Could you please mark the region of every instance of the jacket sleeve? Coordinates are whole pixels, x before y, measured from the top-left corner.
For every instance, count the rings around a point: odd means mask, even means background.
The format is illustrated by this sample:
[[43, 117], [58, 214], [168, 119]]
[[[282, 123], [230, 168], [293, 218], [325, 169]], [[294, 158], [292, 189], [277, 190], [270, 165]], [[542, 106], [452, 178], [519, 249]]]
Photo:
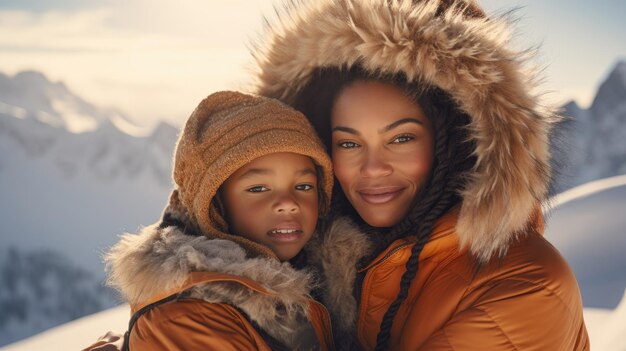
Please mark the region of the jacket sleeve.
[[509, 279], [480, 290], [478, 297], [466, 308], [458, 312], [441, 328], [436, 333], [432, 334], [420, 350], [530, 350], [589, 350], [589, 343], [582, 316], [579, 300], [569, 292], [577, 292], [565, 286], [551, 286], [532, 281]]
[[198, 300], [183, 300], [159, 306], [140, 317], [130, 334], [130, 350], [222, 350], [226, 351], [237, 350], [267, 350], [266, 345], [260, 336], [236, 309], [228, 305], [214, 304]]

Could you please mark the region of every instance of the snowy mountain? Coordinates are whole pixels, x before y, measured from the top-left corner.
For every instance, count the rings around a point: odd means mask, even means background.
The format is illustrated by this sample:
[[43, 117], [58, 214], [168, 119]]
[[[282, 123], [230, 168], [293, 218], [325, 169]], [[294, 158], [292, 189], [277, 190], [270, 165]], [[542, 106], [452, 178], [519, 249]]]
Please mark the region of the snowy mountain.
[[24, 71], [12, 77], [0, 73], [0, 112], [12, 114], [19, 118], [30, 118], [35, 119], [55, 127], [63, 128], [71, 132], [76, 133], [95, 130], [102, 121], [113, 121], [118, 124], [131, 126], [129, 119], [120, 112], [113, 109], [105, 110], [100, 109], [70, 92], [62, 82], [51, 83], [43, 74], [33, 71]]
[[556, 153], [561, 161], [570, 165], [562, 170], [562, 176], [557, 179], [558, 183], [557, 188], [558, 192], [593, 180], [605, 178], [617, 175], [626, 174], [626, 61], [621, 61], [616, 65], [607, 78], [600, 86], [591, 106], [587, 109], [582, 109], [574, 102], [570, 102], [563, 107], [563, 114], [572, 119], [564, 124], [564, 131], [557, 135], [555, 144], [560, 144], [566, 150], [560, 150]]
[[[136, 231], [139, 226], [152, 223], [158, 219], [171, 189], [171, 158], [178, 130], [164, 123], [159, 124], [152, 132], [141, 134], [119, 113], [99, 109], [76, 96], [61, 83], [51, 83], [40, 73], [24, 72], [11, 78], [0, 74], [0, 196], [3, 200], [0, 206], [0, 222], [4, 224], [0, 236], [0, 278], [0, 305], [2, 312], [0, 319], [0, 345], [4, 344], [113, 305], [115, 300], [102, 284], [104, 276], [101, 253], [117, 240], [117, 235], [125, 231]], [[32, 290], [39, 293], [25, 293]]]

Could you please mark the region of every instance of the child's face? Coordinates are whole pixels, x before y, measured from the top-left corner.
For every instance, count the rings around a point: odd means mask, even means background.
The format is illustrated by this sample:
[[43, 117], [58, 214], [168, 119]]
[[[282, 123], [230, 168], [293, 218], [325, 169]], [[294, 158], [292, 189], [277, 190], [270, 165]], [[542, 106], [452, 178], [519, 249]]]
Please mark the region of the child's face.
[[274, 153], [257, 158], [232, 174], [222, 186], [221, 190], [231, 233], [243, 236], [255, 242], [268, 246], [283, 261], [293, 258], [309, 240], [315, 229], [318, 216], [317, 173], [313, 162], [309, 157], [293, 153]]

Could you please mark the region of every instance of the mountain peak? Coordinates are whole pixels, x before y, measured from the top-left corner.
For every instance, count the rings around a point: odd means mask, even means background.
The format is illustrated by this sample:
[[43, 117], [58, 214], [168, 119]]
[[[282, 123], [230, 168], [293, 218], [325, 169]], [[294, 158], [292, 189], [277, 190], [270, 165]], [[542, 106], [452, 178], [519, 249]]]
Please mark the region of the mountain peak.
[[608, 76], [608, 78], [602, 83], [592, 104], [591, 109], [601, 113], [605, 111], [611, 110], [622, 104], [626, 101], [626, 61], [623, 60], [618, 62]]
[[619, 61], [614, 70], [615, 71], [619, 74], [620, 74], [623, 80], [624, 85], [626, 85], [626, 60], [623, 60]]
[[63, 128], [73, 133], [79, 133], [92, 131], [103, 125], [107, 121], [112, 122], [119, 129], [131, 135], [140, 134], [139, 128], [132, 128], [132, 122], [120, 112], [112, 109], [102, 109], [84, 100], [69, 90], [63, 82], [51, 82], [43, 73], [36, 71], [22, 71], [12, 77], [0, 76], [0, 102], [13, 110], [18, 109], [26, 111], [27, 116], [49, 125], [59, 128]]
[[13, 79], [16, 81], [30, 84], [47, 85], [52, 84], [44, 74], [40, 72], [31, 70], [25, 70], [27, 71], [22, 71], [16, 74]]
[[156, 127], [152, 130], [151, 136], [154, 138], [161, 138], [176, 139], [179, 129], [166, 122], [162, 121], [160, 121]]

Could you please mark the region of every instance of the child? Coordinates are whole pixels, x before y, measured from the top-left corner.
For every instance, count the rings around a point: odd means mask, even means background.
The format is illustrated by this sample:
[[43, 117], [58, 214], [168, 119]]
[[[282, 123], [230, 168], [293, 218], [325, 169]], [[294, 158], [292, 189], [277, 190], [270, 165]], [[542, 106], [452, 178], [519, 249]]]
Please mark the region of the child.
[[288, 262], [296, 257], [314, 232], [319, 214], [325, 214], [328, 208], [332, 185], [331, 163], [313, 129], [303, 115], [275, 100], [232, 92], [218, 92], [202, 101], [188, 120], [177, 145], [173, 175], [176, 184], [161, 222], [142, 229], [138, 235], [125, 234], [107, 255], [110, 284], [118, 289], [131, 306], [133, 316], [126, 337], [125, 349], [134, 350], [213, 350], [332, 349], [330, 325], [325, 308], [311, 299], [312, 277], [310, 272], [294, 269]]

